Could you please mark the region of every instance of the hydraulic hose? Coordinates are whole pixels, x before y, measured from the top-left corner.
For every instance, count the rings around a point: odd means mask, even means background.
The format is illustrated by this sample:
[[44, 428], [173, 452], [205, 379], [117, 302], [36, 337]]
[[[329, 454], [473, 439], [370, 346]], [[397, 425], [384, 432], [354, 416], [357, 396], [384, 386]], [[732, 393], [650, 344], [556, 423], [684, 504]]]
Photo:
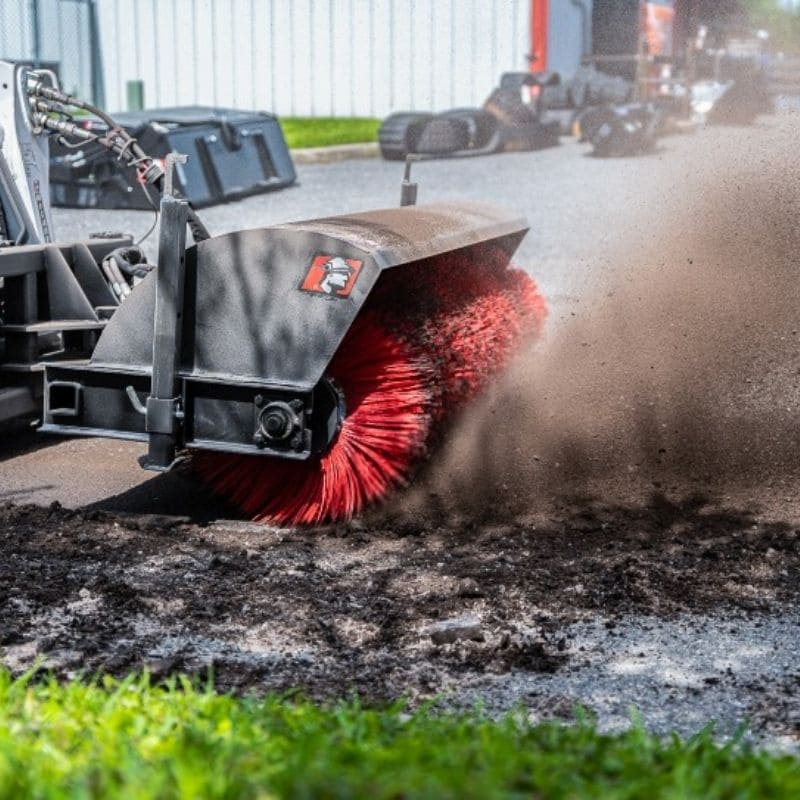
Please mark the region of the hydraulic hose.
[[[92, 104], [58, 90], [39, 81], [32, 87], [32, 105], [34, 122], [40, 127], [62, 135], [68, 135], [87, 141], [97, 141], [116, 154], [121, 159], [125, 159], [130, 166], [135, 166], [140, 177], [146, 184], [155, 186], [159, 193], [164, 193], [164, 174], [160, 163], [144, 151], [137, 141], [108, 114]], [[65, 106], [81, 109], [95, 116], [108, 126], [108, 134], [104, 137], [89, 133], [70, 120], [54, 118], [50, 114], [66, 115]], [[189, 214], [187, 222], [195, 242], [203, 241], [210, 238], [210, 234], [189, 200]]]

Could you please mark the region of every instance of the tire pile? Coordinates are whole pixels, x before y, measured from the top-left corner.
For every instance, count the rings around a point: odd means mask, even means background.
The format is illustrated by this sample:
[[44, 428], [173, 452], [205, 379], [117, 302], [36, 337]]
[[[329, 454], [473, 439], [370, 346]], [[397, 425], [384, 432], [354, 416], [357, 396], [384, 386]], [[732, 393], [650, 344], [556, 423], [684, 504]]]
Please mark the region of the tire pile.
[[432, 157], [457, 157], [481, 155], [509, 150], [526, 150], [557, 145], [561, 131], [558, 121], [543, 119], [538, 102], [525, 102], [525, 90], [535, 86], [534, 95], [539, 96], [548, 77], [531, 73], [507, 73], [502, 76], [500, 85], [494, 90], [481, 108], [460, 108], [439, 113], [401, 112], [386, 117], [379, 131], [379, 140], [382, 156], [388, 160], [404, 160], [409, 153]]
[[[504, 74], [481, 108], [461, 108], [438, 113], [408, 112], [394, 113], [385, 119], [379, 131], [379, 140], [382, 156], [388, 160], [404, 160], [410, 153], [432, 158], [473, 156], [499, 152], [530, 150], [557, 145], [561, 136], [572, 133], [576, 122], [586, 118], [584, 140], [592, 142], [599, 155], [626, 155], [651, 147], [655, 140], [657, 116], [650, 104], [629, 104], [634, 85], [623, 78], [604, 74], [591, 66], [583, 66], [569, 82], [563, 82], [557, 73], [508, 72]], [[606, 110], [602, 119], [585, 115], [600, 108]], [[622, 109], [617, 117], [609, 109]]]

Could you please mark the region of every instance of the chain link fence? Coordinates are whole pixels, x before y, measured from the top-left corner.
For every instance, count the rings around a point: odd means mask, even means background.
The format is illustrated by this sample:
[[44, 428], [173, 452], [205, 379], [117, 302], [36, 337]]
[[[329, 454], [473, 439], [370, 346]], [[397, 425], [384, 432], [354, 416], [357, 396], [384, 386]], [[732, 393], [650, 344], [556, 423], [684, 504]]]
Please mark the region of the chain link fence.
[[0, 0], [0, 59], [25, 62], [52, 69], [56, 72], [64, 89], [102, 106], [104, 102], [103, 74], [97, 32], [97, 12], [95, 0]]

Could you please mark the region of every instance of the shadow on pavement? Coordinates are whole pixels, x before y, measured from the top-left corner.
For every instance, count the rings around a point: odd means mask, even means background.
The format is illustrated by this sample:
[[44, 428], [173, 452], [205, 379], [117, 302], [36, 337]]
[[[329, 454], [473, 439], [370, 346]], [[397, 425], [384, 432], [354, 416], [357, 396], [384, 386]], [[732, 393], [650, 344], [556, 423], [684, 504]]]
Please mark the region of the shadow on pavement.
[[0, 460], [10, 459], [22, 454], [40, 450], [52, 444], [56, 444], [61, 439], [48, 437], [38, 434], [34, 428], [30, 427], [0, 428]]
[[191, 522], [202, 525], [220, 519], [236, 519], [241, 517], [236, 510], [211, 495], [208, 488], [178, 470], [169, 473], [156, 475], [152, 478], [126, 491], [82, 507], [81, 511], [104, 511], [143, 514], [165, 515], [172, 517], [187, 517]]

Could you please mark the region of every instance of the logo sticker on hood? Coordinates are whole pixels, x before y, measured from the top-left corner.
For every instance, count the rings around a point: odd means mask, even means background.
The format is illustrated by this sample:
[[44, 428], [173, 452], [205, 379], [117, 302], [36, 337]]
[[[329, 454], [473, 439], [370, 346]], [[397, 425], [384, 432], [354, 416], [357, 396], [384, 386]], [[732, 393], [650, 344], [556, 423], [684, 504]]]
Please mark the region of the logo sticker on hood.
[[322, 254], [318, 254], [313, 259], [300, 288], [304, 291], [341, 299], [349, 297], [356, 282], [360, 270], [363, 265], [363, 261]]

